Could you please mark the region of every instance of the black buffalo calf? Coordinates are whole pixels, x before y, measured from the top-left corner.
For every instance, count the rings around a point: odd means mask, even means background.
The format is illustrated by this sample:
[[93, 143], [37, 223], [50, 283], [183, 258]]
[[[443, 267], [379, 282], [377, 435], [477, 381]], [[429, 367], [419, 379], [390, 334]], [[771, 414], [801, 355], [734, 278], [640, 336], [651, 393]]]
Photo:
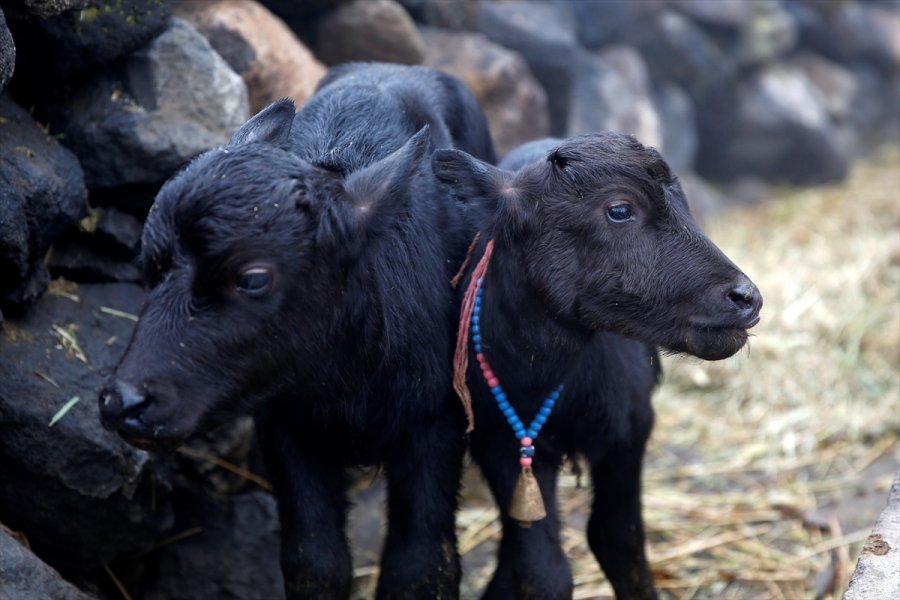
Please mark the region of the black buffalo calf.
[[[498, 565], [484, 598], [551, 599], [572, 597], [571, 572], [559, 544], [559, 523], [555, 508], [555, 487], [558, 469], [564, 456], [582, 455], [589, 461], [595, 496], [587, 531], [589, 543], [620, 599], [656, 598], [645, 554], [640, 499], [641, 462], [654, 417], [649, 397], [661, 371], [655, 346], [712, 360], [730, 357], [747, 342], [747, 329], [755, 325], [763, 300], [751, 281], [704, 236], [692, 219], [682, 189], [659, 154], [625, 135], [598, 134], [532, 143], [511, 153], [498, 170], [457, 150], [438, 150], [433, 157], [433, 171], [467, 204], [478, 225], [480, 239], [462, 287], [466, 290], [456, 368], [469, 364], [467, 377], [476, 421], [470, 447], [504, 516]], [[540, 495], [547, 515], [541, 519]]]
[[388, 527], [378, 587], [378, 598], [457, 598], [460, 572], [453, 527], [465, 440], [463, 414], [450, 386], [456, 302], [448, 282], [461, 263], [470, 233], [464, 229], [458, 206], [435, 179], [430, 167], [431, 148], [459, 148], [491, 162], [493, 152], [485, 121], [472, 94], [457, 80], [421, 66], [351, 65], [332, 70], [309, 101], [297, 114], [289, 101], [276, 102], [242, 126], [229, 144], [203, 154], [161, 188], [143, 232], [142, 261], [151, 290], [126, 352], [99, 400], [104, 423], [138, 446], [175, 447], [191, 434], [242, 412], [257, 411], [258, 432], [278, 502], [282, 528], [282, 565], [288, 598], [348, 598], [351, 584], [351, 560], [345, 536], [347, 468], [354, 465], [383, 465], [388, 483]]

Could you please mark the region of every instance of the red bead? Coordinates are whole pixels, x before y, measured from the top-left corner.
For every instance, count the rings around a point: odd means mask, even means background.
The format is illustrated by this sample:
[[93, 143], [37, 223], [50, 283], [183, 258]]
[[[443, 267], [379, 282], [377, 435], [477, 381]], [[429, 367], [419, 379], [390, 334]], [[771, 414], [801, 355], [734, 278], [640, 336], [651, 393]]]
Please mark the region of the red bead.
[[489, 377], [488, 379], [487, 377], [487, 382], [488, 386], [492, 388], [495, 387], [499, 386], [500, 384], [499, 380], [495, 377]]
[[483, 353], [477, 353], [476, 356], [477, 361], [481, 364], [486, 363], [486, 359]]
[[519, 459], [520, 465], [523, 467], [531, 467], [533, 458], [523, 457]]
[[494, 373], [492, 371], [489, 366], [485, 365], [482, 365], [482, 369], [484, 378], [487, 379], [491, 379], [496, 377]]
[[532, 446], [533, 442], [532, 438], [526, 436], [522, 438], [521, 437], [520, 442], [523, 447]]

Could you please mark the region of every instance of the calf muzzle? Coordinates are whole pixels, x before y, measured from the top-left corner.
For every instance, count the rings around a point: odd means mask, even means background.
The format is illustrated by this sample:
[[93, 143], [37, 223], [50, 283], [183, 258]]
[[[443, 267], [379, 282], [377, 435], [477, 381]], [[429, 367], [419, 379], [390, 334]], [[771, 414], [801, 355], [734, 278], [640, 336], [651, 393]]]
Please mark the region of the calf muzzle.
[[117, 380], [113, 380], [107, 384], [101, 392], [99, 398], [99, 405], [102, 423], [108, 430], [120, 430], [124, 427], [140, 428], [140, 415], [152, 404], [152, 397], [145, 391], [129, 383]]
[[759, 320], [759, 315], [762, 305], [762, 297], [758, 289], [753, 283], [748, 280], [739, 284], [728, 291], [727, 298], [732, 304], [738, 321], [743, 328], [750, 328], [757, 324]]

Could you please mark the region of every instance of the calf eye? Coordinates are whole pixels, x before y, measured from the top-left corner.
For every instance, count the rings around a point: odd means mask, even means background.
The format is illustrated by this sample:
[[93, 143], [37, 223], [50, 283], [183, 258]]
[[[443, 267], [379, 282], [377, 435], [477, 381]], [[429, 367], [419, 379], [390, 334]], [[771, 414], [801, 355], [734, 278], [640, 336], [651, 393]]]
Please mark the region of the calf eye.
[[627, 204], [618, 204], [609, 207], [607, 211], [607, 216], [612, 223], [623, 223], [635, 220], [633, 209]]
[[270, 290], [272, 283], [272, 275], [269, 269], [262, 267], [252, 267], [243, 271], [238, 279], [235, 288], [237, 292], [253, 297], [260, 297], [266, 294]]

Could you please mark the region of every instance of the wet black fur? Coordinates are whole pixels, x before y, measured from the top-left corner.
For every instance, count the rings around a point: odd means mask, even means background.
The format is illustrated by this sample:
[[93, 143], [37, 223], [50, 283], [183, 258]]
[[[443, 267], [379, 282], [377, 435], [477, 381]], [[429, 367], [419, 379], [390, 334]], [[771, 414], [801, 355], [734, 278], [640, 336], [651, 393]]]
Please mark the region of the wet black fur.
[[[497, 569], [483, 597], [491, 599], [563, 599], [573, 595], [571, 572], [560, 544], [555, 488], [558, 469], [566, 456], [583, 456], [589, 464], [595, 495], [587, 533], [589, 543], [620, 599], [656, 598], [645, 555], [640, 498], [641, 462], [654, 419], [649, 397], [661, 373], [656, 345], [716, 360], [735, 353], [746, 341], [745, 327], [754, 325], [761, 301], [751, 283], [700, 231], [691, 218], [683, 192], [659, 154], [625, 135], [597, 134], [570, 139], [533, 142], [513, 151], [497, 169], [457, 151], [436, 151], [433, 160], [434, 171], [464, 203], [483, 234], [477, 258], [491, 237], [496, 244], [485, 278], [481, 325], [483, 350], [519, 417], [528, 426], [548, 393], [562, 382], [566, 388], [537, 440], [533, 466], [549, 515], [527, 529], [505, 516]], [[476, 418], [470, 449], [505, 515], [519, 471], [518, 442], [488, 389], [471, 350], [468, 377]], [[613, 224], [606, 215], [609, 206], [626, 202], [635, 209], [635, 221]], [[735, 300], [735, 288], [756, 295], [745, 304]]]
[[[187, 436], [236, 414], [256, 410], [259, 435], [278, 502], [282, 526], [282, 563], [288, 598], [348, 598], [352, 563], [345, 538], [347, 468], [356, 465], [382, 465], [388, 479], [388, 528], [378, 587], [378, 598], [457, 598], [460, 574], [453, 524], [465, 440], [462, 410], [450, 387], [452, 346], [458, 307], [448, 282], [460, 265], [470, 236], [458, 207], [432, 175], [429, 158], [433, 148], [459, 148], [490, 162], [494, 157], [485, 121], [472, 95], [457, 80], [423, 67], [352, 65], [333, 69], [297, 115], [290, 101], [275, 103], [240, 128], [230, 144], [200, 156], [161, 189], [143, 235], [143, 262], [151, 290], [131, 343], [100, 403], [105, 421], [135, 443], [153, 446], [177, 445]], [[243, 270], [262, 264], [274, 274], [270, 291], [253, 298], [235, 288]], [[129, 389], [142, 396], [138, 408], [126, 408]]]

